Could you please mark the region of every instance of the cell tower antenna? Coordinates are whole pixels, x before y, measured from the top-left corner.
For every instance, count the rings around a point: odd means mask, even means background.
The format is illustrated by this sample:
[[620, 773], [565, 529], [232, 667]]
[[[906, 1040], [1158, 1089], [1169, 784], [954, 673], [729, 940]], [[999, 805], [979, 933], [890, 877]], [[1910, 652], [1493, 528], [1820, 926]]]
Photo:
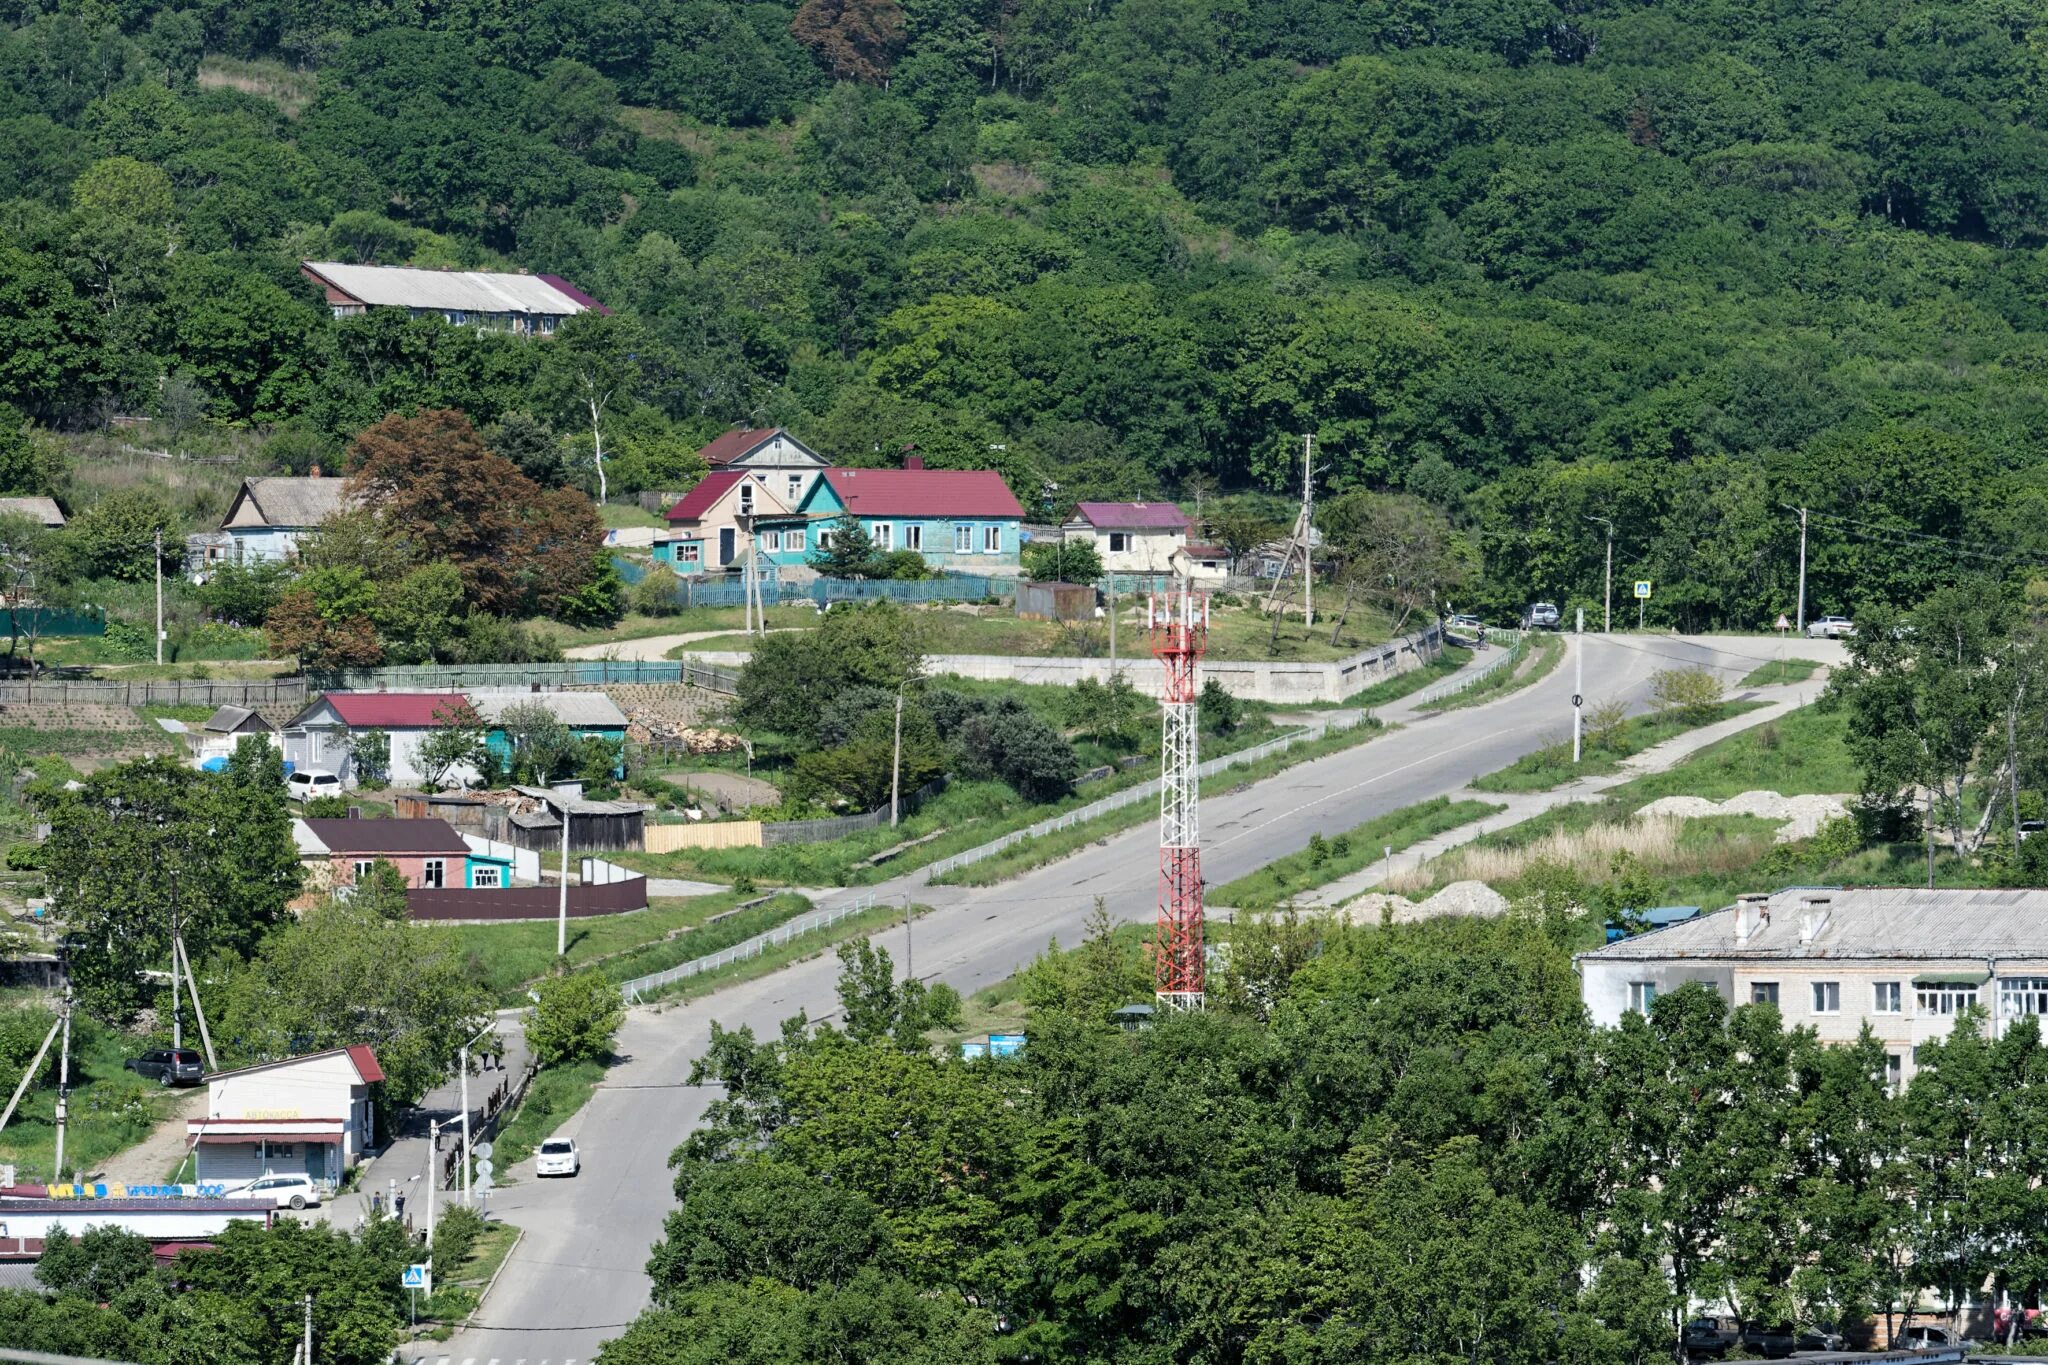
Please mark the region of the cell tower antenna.
[[1204, 907], [1199, 842], [1198, 721], [1197, 667], [1207, 644], [1208, 597], [1183, 585], [1148, 597], [1148, 623], [1153, 652], [1164, 669], [1160, 814], [1160, 873], [1155, 960], [1155, 991], [1160, 1006], [1178, 1009], [1200, 1009], [1205, 991]]

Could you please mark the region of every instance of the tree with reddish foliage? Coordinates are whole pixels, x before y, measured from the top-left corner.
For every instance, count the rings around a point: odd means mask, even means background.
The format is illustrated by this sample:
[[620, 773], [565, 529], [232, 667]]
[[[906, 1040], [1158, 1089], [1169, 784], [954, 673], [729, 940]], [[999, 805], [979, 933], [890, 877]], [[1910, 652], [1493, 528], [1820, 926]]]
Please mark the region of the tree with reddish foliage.
[[806, 0], [792, 21], [790, 33], [830, 71], [834, 78], [873, 84], [884, 84], [905, 40], [904, 14], [895, 0]]
[[587, 586], [601, 567], [604, 527], [587, 497], [571, 489], [544, 490], [507, 459], [486, 447], [464, 414], [454, 410], [422, 410], [415, 417], [392, 416], [358, 434], [350, 453], [352, 491], [414, 562], [446, 560], [460, 571], [469, 603], [493, 614], [552, 613], [564, 597]]

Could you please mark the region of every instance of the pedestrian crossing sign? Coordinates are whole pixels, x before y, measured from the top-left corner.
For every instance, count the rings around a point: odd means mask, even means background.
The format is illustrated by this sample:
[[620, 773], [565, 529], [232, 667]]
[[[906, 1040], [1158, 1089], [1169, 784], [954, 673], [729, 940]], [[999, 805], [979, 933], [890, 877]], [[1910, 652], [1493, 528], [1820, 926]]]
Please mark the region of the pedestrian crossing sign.
[[405, 1267], [402, 1273], [402, 1287], [430, 1292], [431, 1288], [430, 1270], [428, 1264], [412, 1264]]
[[1634, 583], [1634, 596], [1639, 599], [1647, 599], [1651, 596], [1652, 584], [1647, 580], [1639, 580]]

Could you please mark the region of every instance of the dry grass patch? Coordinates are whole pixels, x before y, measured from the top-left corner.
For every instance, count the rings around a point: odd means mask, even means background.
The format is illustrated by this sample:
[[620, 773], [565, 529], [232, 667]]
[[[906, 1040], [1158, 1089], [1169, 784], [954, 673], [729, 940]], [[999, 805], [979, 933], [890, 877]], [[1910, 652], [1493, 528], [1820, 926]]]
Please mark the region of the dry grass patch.
[[1475, 880], [1496, 885], [1518, 879], [1537, 863], [1567, 867], [1587, 878], [1603, 876], [1617, 855], [1626, 851], [1657, 867], [1676, 861], [1686, 822], [1666, 815], [1604, 823], [1576, 830], [1561, 826], [1513, 846], [1475, 845], [1460, 849], [1417, 867], [1398, 870], [1384, 882], [1387, 890], [1413, 894], [1454, 881]]

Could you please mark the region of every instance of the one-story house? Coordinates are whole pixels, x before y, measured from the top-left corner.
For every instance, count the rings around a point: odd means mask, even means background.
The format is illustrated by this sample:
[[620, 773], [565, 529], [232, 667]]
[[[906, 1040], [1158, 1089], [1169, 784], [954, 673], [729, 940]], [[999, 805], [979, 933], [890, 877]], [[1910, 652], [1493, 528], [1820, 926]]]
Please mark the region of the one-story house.
[[478, 693], [472, 703], [487, 725], [486, 744], [501, 763], [509, 760], [512, 745], [500, 722], [506, 711], [521, 705], [541, 705], [577, 739], [598, 738], [618, 744], [620, 759], [613, 776], [623, 777], [623, 749], [628, 721], [622, 710], [603, 692], [548, 692], [540, 693]]
[[46, 496], [12, 496], [0, 498], [0, 516], [19, 516], [26, 517], [49, 529], [61, 529], [66, 523], [66, 517], [54, 499]]
[[437, 316], [452, 324], [524, 335], [550, 335], [567, 317], [587, 311], [609, 313], [606, 307], [558, 275], [505, 272], [440, 270], [331, 262], [301, 262], [301, 273], [321, 287], [334, 318], [363, 315], [373, 308], [398, 308], [413, 316]]
[[400, 873], [409, 889], [502, 889], [512, 883], [512, 859], [478, 853], [452, 826], [440, 819], [386, 819], [318, 818], [293, 820], [293, 836], [306, 869], [309, 894], [356, 884], [378, 860], [389, 863]]
[[380, 1065], [369, 1046], [356, 1045], [215, 1073], [209, 1078], [206, 1116], [188, 1120], [188, 1140], [196, 1155], [196, 1179], [203, 1184], [240, 1184], [272, 1174], [303, 1173], [331, 1188], [375, 1145], [374, 1121], [370, 1087], [385, 1080]]
[[[357, 767], [351, 747], [356, 738], [379, 730], [389, 735], [389, 780], [395, 785], [413, 785], [425, 780], [416, 760], [420, 744], [449, 709], [464, 705], [468, 699], [461, 693], [330, 693], [317, 698], [283, 726], [284, 759], [293, 768], [336, 773], [347, 786], [357, 785]], [[447, 776], [456, 782], [470, 782], [478, 776], [473, 767], [461, 765]]]
[[[225, 543], [210, 539], [203, 548], [210, 562], [221, 556], [238, 563], [279, 562], [295, 559], [300, 542], [348, 505], [347, 480], [321, 477], [317, 470], [306, 477], [245, 478], [219, 527]], [[206, 565], [193, 565], [194, 571], [202, 571]]]
[[768, 429], [742, 429], [725, 432], [701, 448], [698, 453], [713, 471], [739, 470], [758, 473], [786, 507], [796, 508], [824, 469], [832, 462], [780, 427]]
[[906, 469], [826, 469], [792, 517], [764, 517], [758, 523], [764, 556], [779, 564], [802, 564], [809, 550], [829, 545], [835, 523], [851, 514], [881, 553], [904, 549], [916, 551], [933, 567], [972, 573], [1015, 573], [1018, 566], [1023, 509], [1000, 475], [993, 471], [927, 470], [915, 455]]
[[1173, 554], [1186, 544], [1190, 525], [1187, 515], [1171, 502], [1079, 502], [1074, 515], [1062, 528], [1069, 539], [1091, 539], [1107, 571], [1119, 573], [1173, 573]]
[[784, 501], [773, 490], [774, 473], [736, 469], [710, 472], [667, 512], [668, 527], [656, 536], [651, 555], [680, 574], [719, 572], [744, 561], [748, 531], [766, 517], [790, 517], [794, 505]]
[[1231, 569], [1231, 558], [1227, 547], [1194, 543], [1187, 543], [1175, 550], [1170, 560], [1169, 571], [1197, 582], [1213, 582], [1228, 579]]
[[278, 729], [260, 714], [248, 708], [232, 705], [222, 705], [197, 729], [187, 731], [187, 742], [192, 750], [195, 763], [202, 767], [230, 757], [242, 738], [253, 735], [261, 737], [274, 746], [279, 743]]

